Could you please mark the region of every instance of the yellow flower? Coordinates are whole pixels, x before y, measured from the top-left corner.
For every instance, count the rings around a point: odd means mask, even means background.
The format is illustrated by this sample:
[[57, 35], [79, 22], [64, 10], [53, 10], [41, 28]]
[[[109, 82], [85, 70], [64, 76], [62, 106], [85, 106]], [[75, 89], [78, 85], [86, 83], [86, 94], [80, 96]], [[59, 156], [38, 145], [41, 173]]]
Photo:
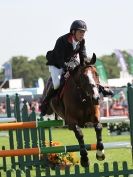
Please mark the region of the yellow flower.
[[[48, 159], [50, 164], [52, 165], [52, 164], [56, 166], [57, 165], [65, 166], [68, 165], [70, 166], [71, 165], [79, 164], [79, 160], [75, 152], [70, 152], [65, 153], [56, 153], [48, 154]], [[56, 142], [52, 142], [52, 146], [59, 146], [62, 144], [59, 142], [54, 141]], [[46, 146], [50, 145], [48, 144], [50, 143], [45, 143]]]

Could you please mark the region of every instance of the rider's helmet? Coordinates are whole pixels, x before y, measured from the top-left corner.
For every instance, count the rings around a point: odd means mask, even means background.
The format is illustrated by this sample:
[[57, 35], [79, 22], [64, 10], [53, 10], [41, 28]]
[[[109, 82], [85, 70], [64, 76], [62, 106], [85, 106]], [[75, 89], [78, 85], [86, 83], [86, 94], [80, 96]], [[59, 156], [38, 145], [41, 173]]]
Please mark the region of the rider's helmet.
[[80, 30], [87, 31], [87, 26], [85, 22], [81, 20], [77, 20], [73, 21], [72, 25], [71, 23], [70, 32], [72, 32], [74, 30]]

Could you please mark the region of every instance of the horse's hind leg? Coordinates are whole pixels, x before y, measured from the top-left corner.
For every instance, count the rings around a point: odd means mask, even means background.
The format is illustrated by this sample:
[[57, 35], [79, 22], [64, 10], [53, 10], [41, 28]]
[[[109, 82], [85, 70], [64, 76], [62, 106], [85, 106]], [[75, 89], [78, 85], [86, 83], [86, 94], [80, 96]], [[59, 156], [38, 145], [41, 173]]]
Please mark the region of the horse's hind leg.
[[80, 153], [81, 158], [80, 162], [83, 167], [88, 167], [89, 165], [89, 160], [87, 156], [88, 155], [84, 142], [83, 135], [82, 131], [78, 125], [76, 125], [72, 127], [72, 129], [74, 132], [77, 139], [79, 143]]
[[96, 156], [97, 160], [101, 160], [100, 161], [105, 159], [104, 151], [104, 147], [102, 141], [102, 124], [98, 122], [99, 123], [94, 124], [95, 132], [96, 132], [97, 144], [97, 149]]

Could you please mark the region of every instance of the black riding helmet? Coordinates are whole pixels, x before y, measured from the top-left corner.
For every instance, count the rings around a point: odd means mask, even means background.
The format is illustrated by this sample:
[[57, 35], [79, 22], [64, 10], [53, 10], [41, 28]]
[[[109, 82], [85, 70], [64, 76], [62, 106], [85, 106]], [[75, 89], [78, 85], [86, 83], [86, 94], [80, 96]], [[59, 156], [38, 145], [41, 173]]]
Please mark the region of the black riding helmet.
[[80, 30], [87, 31], [87, 26], [85, 22], [81, 20], [74, 20], [76, 21], [72, 21], [74, 22], [72, 23], [70, 28], [70, 32], [72, 32], [72, 30]]

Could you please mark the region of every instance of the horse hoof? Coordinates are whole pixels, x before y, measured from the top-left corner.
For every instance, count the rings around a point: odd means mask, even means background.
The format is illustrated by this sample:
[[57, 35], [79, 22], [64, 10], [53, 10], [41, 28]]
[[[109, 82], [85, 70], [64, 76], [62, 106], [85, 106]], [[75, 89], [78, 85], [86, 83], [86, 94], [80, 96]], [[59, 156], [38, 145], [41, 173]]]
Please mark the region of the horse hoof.
[[96, 155], [96, 159], [100, 161], [103, 161], [105, 158], [105, 154], [102, 154], [100, 157], [97, 153]]
[[82, 158], [84, 157], [81, 157], [80, 162], [81, 166], [84, 167], [88, 167], [90, 163], [89, 162], [89, 161], [88, 157]]

